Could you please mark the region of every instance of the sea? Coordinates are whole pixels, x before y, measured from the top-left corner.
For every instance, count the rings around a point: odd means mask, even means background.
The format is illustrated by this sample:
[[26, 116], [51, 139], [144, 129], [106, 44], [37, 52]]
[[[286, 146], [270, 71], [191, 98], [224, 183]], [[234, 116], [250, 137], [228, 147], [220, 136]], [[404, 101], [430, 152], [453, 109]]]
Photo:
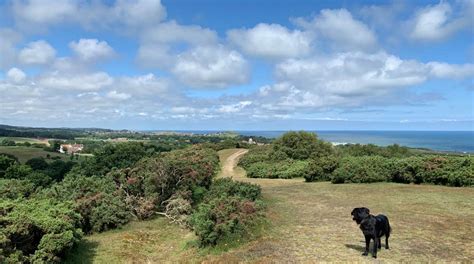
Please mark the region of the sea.
[[[474, 131], [359, 131], [331, 131], [326, 130], [322, 131], [310, 131], [316, 133], [320, 139], [337, 144], [357, 143], [364, 144], [373, 144], [383, 146], [394, 144], [415, 148], [420, 148], [441, 151], [468, 153], [474, 153]], [[245, 136], [260, 136], [270, 138], [276, 138], [288, 131], [232, 131]], [[215, 132], [219, 131], [185, 131], [198, 134]]]

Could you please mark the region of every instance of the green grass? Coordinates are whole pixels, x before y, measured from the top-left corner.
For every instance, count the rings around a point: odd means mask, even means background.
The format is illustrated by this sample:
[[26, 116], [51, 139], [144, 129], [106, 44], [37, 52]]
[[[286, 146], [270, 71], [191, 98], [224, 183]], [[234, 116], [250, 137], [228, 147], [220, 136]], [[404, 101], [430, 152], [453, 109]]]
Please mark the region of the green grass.
[[23, 163], [30, 159], [34, 157], [43, 157], [46, 159], [47, 154], [49, 154], [51, 158], [56, 156], [66, 161], [70, 159], [70, 156], [66, 154], [57, 153], [53, 152], [47, 152], [40, 148], [31, 147], [15, 146], [0, 146], [0, 153], [5, 153], [13, 155], [17, 157], [21, 163]]
[[[194, 263], [233, 263], [342, 262], [357, 262], [372, 261], [372, 257], [361, 257], [364, 245], [362, 232], [352, 220], [350, 213], [353, 208], [363, 206], [370, 208], [373, 214], [384, 213], [389, 217], [393, 231], [390, 241], [391, 250], [382, 249], [378, 254], [379, 260], [393, 263], [460, 262], [469, 263], [474, 257], [474, 230], [474, 188], [461, 188], [427, 185], [411, 185], [391, 183], [359, 184], [332, 184], [328, 182], [306, 183], [301, 179], [247, 179], [239, 171], [231, 175], [234, 179], [262, 185], [264, 199], [267, 204], [267, 223], [257, 227], [259, 235], [253, 241], [233, 246], [201, 250], [191, 245], [196, 238], [192, 232], [169, 223], [162, 218], [144, 222], [134, 222], [122, 229], [88, 236], [70, 257], [68, 263], [173, 263], [177, 262]], [[224, 167], [237, 149], [220, 151], [221, 163]]]
[[0, 141], [4, 140], [2, 139], [7, 139], [15, 141], [15, 143], [23, 143], [28, 142], [32, 144], [35, 143], [47, 145], [49, 145], [48, 139], [27, 138], [23, 137], [0, 137]]

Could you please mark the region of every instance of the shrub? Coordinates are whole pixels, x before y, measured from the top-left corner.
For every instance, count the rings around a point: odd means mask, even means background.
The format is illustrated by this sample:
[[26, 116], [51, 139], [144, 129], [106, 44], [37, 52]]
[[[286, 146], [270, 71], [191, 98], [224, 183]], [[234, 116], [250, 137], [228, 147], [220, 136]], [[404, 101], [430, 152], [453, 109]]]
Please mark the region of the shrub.
[[70, 204], [57, 202], [49, 199], [34, 199], [30, 200], [1, 200], [0, 205], [0, 263], [45, 263], [60, 262], [62, 256], [80, 240], [82, 234], [78, 226], [80, 220], [80, 216], [72, 210]]
[[262, 208], [263, 208], [259, 200], [260, 196], [260, 187], [248, 183], [236, 182], [229, 179], [222, 179], [215, 182], [211, 187], [203, 202], [199, 205], [192, 215], [190, 222], [199, 240], [201, 246], [215, 245], [222, 241], [234, 240], [237, 238], [241, 238], [246, 235], [253, 224], [260, 215]]
[[331, 155], [332, 156], [328, 156], [317, 158], [311, 159], [308, 166], [308, 171], [305, 177], [305, 182], [321, 181], [325, 181], [330, 180], [331, 175], [336, 169], [339, 165], [339, 158], [335, 156]]
[[7, 154], [0, 153], [0, 177], [4, 177], [5, 171], [11, 166], [18, 163], [18, 159], [15, 156]]
[[32, 158], [27, 161], [26, 161], [25, 165], [31, 166], [30, 167], [34, 170], [44, 170], [48, 168], [49, 166], [47, 162], [45, 161], [43, 157], [34, 157], [36, 158]]
[[0, 179], [0, 196], [1, 200], [6, 199], [11, 199], [24, 198], [28, 197], [35, 192], [35, 185], [31, 182], [27, 180], [9, 179]]
[[16, 145], [15, 141], [12, 140], [7, 138], [5, 138], [0, 141], [0, 146], [14, 146]]
[[247, 176], [253, 178], [279, 178], [286, 179], [298, 177], [304, 177], [308, 174], [309, 170], [309, 161], [291, 160], [286, 160], [284, 161], [257, 162], [248, 166], [247, 171]]
[[262, 162], [269, 161], [271, 160], [270, 155], [272, 152], [272, 147], [269, 145], [265, 146], [260, 146], [253, 148], [250, 149], [244, 156], [240, 158], [239, 162], [239, 166], [244, 167], [242, 168], [248, 169], [250, 165], [251, 165], [257, 162]]
[[307, 159], [311, 157], [319, 157], [326, 156], [334, 152], [331, 144], [318, 139], [316, 134], [308, 132], [302, 131], [298, 132], [288, 132], [283, 135], [275, 140], [273, 144], [274, 151], [283, 151], [288, 157], [292, 159], [303, 160]]
[[29, 166], [25, 165], [15, 164], [6, 169], [5, 173], [4, 178], [11, 179], [25, 179], [32, 171], [32, 170]]
[[77, 176], [69, 175], [60, 183], [54, 185], [43, 192], [43, 196], [50, 197], [63, 201], [72, 201], [74, 210], [82, 216], [81, 225], [83, 231], [87, 233], [94, 232], [99, 232], [120, 226], [128, 222], [131, 218], [130, 210], [116, 190], [115, 183], [109, 178]]
[[38, 171], [34, 171], [27, 175], [26, 179], [33, 184], [35, 188], [40, 187], [47, 187], [52, 183], [52, 179], [50, 176]]
[[247, 183], [235, 181], [229, 178], [222, 178], [220, 179], [216, 179], [211, 186], [206, 196], [209, 200], [209, 197], [214, 198], [212, 197], [227, 196], [237, 196], [254, 201], [261, 196], [261, 187], [258, 185]]
[[339, 166], [333, 173], [331, 177], [331, 182], [336, 183], [343, 183], [347, 182], [360, 183], [365, 183], [386, 181], [390, 179], [390, 174], [389, 160], [385, 158], [378, 156], [364, 156], [360, 157], [347, 157], [342, 159]]

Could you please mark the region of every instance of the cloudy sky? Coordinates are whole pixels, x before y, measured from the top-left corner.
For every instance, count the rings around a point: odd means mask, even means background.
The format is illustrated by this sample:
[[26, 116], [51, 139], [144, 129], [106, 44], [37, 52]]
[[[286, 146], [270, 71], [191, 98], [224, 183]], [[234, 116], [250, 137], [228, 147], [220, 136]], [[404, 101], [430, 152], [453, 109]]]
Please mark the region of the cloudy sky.
[[0, 0], [0, 124], [57, 127], [90, 127], [144, 129], [224, 130], [353, 129], [407, 130], [474, 130], [474, 1], [372, 1], [190, 0], [106, 0]]

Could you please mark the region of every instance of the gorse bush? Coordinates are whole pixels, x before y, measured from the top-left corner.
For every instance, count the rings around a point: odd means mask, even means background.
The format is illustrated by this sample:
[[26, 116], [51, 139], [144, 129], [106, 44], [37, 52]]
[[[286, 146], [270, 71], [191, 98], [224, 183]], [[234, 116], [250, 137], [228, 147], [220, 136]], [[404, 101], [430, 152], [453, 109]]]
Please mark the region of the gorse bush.
[[254, 201], [259, 198], [260, 198], [261, 194], [261, 187], [258, 185], [246, 183], [235, 181], [229, 178], [222, 178], [214, 181], [209, 190], [207, 194], [205, 199], [213, 199], [214, 197], [225, 196], [238, 196], [250, 200]]
[[312, 181], [315, 176], [315, 172], [310, 169], [311, 160], [325, 157], [334, 153], [332, 146], [328, 143], [318, 139], [316, 134], [302, 131], [298, 132], [290, 132], [286, 133], [269, 145], [250, 149], [248, 153], [239, 160], [239, 165], [246, 169], [248, 177], [257, 178], [279, 178], [286, 179], [298, 177], [304, 177]]
[[148, 218], [156, 211], [165, 211], [170, 198], [179, 192], [179, 197], [175, 196], [174, 199], [186, 199], [190, 204], [194, 204], [193, 195], [201, 188], [207, 189], [210, 186], [212, 179], [218, 171], [219, 163], [217, 154], [214, 150], [197, 147], [192, 147], [182, 150], [178, 150], [162, 154], [156, 157], [145, 158], [136, 163], [132, 169], [113, 170], [107, 176], [113, 180], [121, 193], [125, 197], [125, 201], [130, 207], [135, 216], [141, 219]]
[[28, 197], [35, 192], [36, 189], [34, 184], [31, 182], [27, 180], [9, 179], [0, 179], [0, 198], [1, 200], [5, 199], [9, 199], [26, 198]]
[[0, 202], [0, 263], [47, 263], [60, 262], [65, 253], [77, 243], [81, 237], [82, 233], [79, 227], [80, 215], [74, 212], [69, 203], [63, 203], [48, 199], [34, 199], [30, 200], [4, 200]]
[[332, 155], [326, 156], [314, 158], [309, 161], [307, 172], [304, 177], [306, 182], [319, 181], [325, 181], [330, 180], [332, 173], [338, 168], [339, 164], [339, 157]]
[[128, 222], [132, 216], [129, 209], [119, 196], [114, 182], [108, 178], [79, 176], [75, 175], [69, 175], [60, 183], [53, 186], [42, 193], [42, 196], [53, 198], [62, 201], [72, 201], [74, 211], [81, 215], [81, 228], [86, 233], [95, 232], [99, 232], [118, 227]]
[[365, 183], [387, 181], [390, 177], [390, 164], [388, 159], [378, 156], [363, 156], [359, 157], [346, 157], [341, 159], [339, 167], [335, 169], [331, 177], [331, 182], [334, 183]]
[[211, 246], [223, 241], [229, 241], [235, 239], [244, 237], [261, 214], [263, 207], [259, 199], [261, 195], [260, 187], [252, 184], [233, 181], [229, 179], [219, 179], [213, 183], [203, 202], [199, 204], [197, 208], [191, 216], [190, 223], [199, 239], [200, 246]]
[[384, 147], [373, 145], [375, 144], [345, 144], [336, 146], [336, 151], [345, 156], [381, 156], [389, 158], [398, 158], [412, 156], [415, 155], [409, 151], [409, 148], [395, 144]]
[[424, 183], [452, 186], [470, 186], [474, 185], [474, 168], [472, 158], [447, 156], [448, 157], [432, 156], [426, 156], [422, 157], [414, 156], [400, 159], [394, 158], [389, 159], [379, 156], [369, 156], [353, 157], [349, 156], [340, 160], [339, 167], [331, 174], [331, 181], [334, 183], [346, 183], [350, 182], [357, 183], [366, 183], [384, 181], [389, 181], [401, 183], [413, 183], [417, 184]]
[[451, 157], [430, 156], [426, 157], [412, 157], [403, 159], [395, 160], [391, 174], [391, 180], [395, 182], [410, 183], [426, 183], [453, 186], [470, 186], [474, 185], [474, 167], [472, 158], [462, 157]]
[[284, 160], [286, 161], [261, 162], [257, 162], [252, 164], [247, 167], [247, 176], [253, 178], [279, 178], [286, 179], [298, 177], [303, 177], [307, 175], [309, 171], [309, 161], [293, 160]]

